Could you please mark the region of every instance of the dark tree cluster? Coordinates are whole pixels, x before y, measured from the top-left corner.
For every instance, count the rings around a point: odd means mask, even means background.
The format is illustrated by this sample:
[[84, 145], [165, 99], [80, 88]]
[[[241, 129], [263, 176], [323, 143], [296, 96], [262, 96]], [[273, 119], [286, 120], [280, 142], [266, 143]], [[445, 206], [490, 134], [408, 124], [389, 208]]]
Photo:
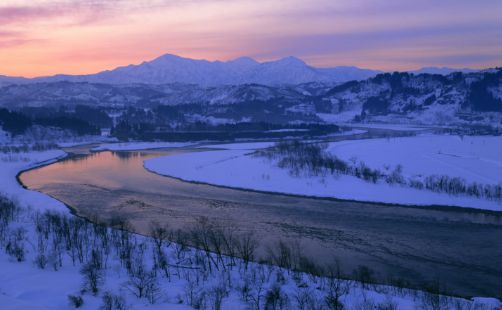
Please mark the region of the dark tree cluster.
[[484, 75], [482, 79], [471, 84], [468, 99], [469, 105], [475, 110], [485, 112], [502, 112], [502, 101], [500, 98], [496, 98], [490, 90], [490, 89], [494, 89], [499, 88], [502, 82], [502, 70], [500, 70], [496, 73], [488, 73]]
[[352, 165], [347, 162], [342, 160], [326, 151], [328, 144], [320, 143], [305, 143], [297, 140], [276, 143], [274, 147], [258, 151], [256, 156], [263, 156], [272, 159], [278, 159], [278, 167], [289, 169], [293, 175], [297, 176], [303, 173], [314, 176], [324, 175], [343, 174], [352, 175], [367, 181], [375, 182], [379, 179], [383, 178], [383, 173], [376, 169], [372, 169], [361, 162], [356, 165]]
[[0, 125], [4, 130], [10, 132], [13, 136], [23, 134], [33, 125], [56, 128], [64, 130], [69, 130], [78, 135], [95, 135], [100, 133], [99, 128], [80, 117], [75, 113], [71, 114], [62, 112], [57, 112], [53, 114], [49, 113], [34, 113], [42, 111], [39, 109], [34, 110], [30, 109], [24, 110], [26, 112], [18, 112], [0, 108]]
[[7, 109], [0, 108], [0, 124], [3, 130], [10, 132], [12, 135], [16, 135], [23, 134], [28, 128], [32, 126], [32, 122], [29, 118], [22, 114], [17, 112], [7, 110]]

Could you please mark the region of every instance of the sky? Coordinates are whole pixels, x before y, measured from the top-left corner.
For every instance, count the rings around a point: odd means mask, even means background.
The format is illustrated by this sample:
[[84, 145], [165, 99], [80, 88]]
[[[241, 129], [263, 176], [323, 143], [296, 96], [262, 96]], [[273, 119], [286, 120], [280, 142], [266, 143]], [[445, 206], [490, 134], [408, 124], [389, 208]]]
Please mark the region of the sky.
[[311, 65], [319, 67], [350, 65], [387, 71], [415, 69], [426, 66], [437, 66], [481, 68], [502, 66], [502, 0], [291, 0], [51, 0], [0, 0], [0, 75], [33, 77], [60, 73], [73, 74], [87, 74], [153, 59], [167, 53], [191, 58], [223, 61], [245, 56], [265, 61], [291, 56], [299, 57]]

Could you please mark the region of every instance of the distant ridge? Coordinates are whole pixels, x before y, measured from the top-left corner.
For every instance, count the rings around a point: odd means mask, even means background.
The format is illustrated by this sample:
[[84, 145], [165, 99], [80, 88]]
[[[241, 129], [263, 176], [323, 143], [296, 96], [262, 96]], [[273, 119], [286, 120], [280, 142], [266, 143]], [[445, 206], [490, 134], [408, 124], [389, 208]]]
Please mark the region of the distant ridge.
[[[378, 70], [364, 69], [353, 66], [340, 66], [329, 68], [319, 68], [308, 65], [302, 59], [290, 56], [273, 61], [259, 62], [252, 58], [243, 56], [229, 61], [212, 61], [186, 58], [171, 54], [166, 54], [149, 61], [145, 61], [136, 65], [129, 65], [88, 75], [66, 75], [62, 74], [46, 77], [39, 77], [31, 79], [16, 77], [0, 76], [0, 85], [17, 84], [36, 82], [57, 82], [62, 81], [113, 84], [170, 84], [174, 83], [195, 84], [202, 86], [240, 85], [247, 84], [260, 84], [269, 86], [292, 85], [315, 82], [331, 84], [336, 84], [354, 80], [365, 80], [383, 72]], [[424, 73], [445, 75], [458, 71], [467, 73], [478, 71], [473, 69], [458, 69], [443, 67], [426, 67], [408, 72], [418, 74]]]
[[470, 73], [475, 72], [480, 70], [473, 69], [467, 68], [459, 68], [439, 67], [425, 67], [417, 70], [411, 71], [410, 72], [410, 73], [419, 74], [425, 74], [423, 73], [430, 74], [434, 74], [447, 75], [455, 72]]
[[136, 65], [130, 65], [89, 75], [58, 75], [21, 80], [7, 77], [0, 79], [0, 83], [54, 82], [58, 81], [87, 82], [113, 84], [169, 84], [173, 83], [196, 84], [203, 86], [238, 85], [252, 83], [272, 86], [315, 82], [332, 83], [339, 83], [351, 80], [363, 80], [382, 72], [380, 71], [350, 67], [316, 68], [308, 65], [301, 59], [291, 56], [274, 61], [259, 62], [249, 57], [241, 57], [228, 61], [211, 61], [186, 58], [170, 54], [166, 54], [155, 59]]

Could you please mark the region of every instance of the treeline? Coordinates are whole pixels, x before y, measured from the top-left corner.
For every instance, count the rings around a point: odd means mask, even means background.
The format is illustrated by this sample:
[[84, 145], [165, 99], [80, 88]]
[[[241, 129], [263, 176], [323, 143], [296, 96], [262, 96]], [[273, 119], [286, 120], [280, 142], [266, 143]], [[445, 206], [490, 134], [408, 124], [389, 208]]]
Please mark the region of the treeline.
[[352, 175], [365, 180], [375, 183], [385, 176], [381, 171], [367, 167], [364, 163], [360, 162], [356, 165], [344, 161], [326, 151], [328, 145], [325, 143], [305, 143], [297, 140], [292, 141], [278, 142], [273, 147], [257, 151], [255, 154], [270, 159], [278, 160], [278, 167], [289, 169], [290, 173], [296, 176], [303, 174], [311, 176], [342, 174]]
[[143, 122], [138, 123], [122, 120], [112, 130], [112, 135], [121, 140], [133, 139], [142, 140], [190, 141], [199, 140], [224, 140], [247, 139], [297, 137], [310, 137], [321, 136], [339, 132], [340, 128], [336, 125], [322, 124], [303, 124], [285, 125], [262, 122], [241, 122], [235, 123], [214, 125], [206, 122], [199, 122], [180, 124], [176, 126], [168, 126], [158, 127], [156, 124]]
[[[34, 109], [22, 111], [10, 111], [6, 109], [0, 108], [0, 125], [4, 130], [9, 132], [14, 136], [23, 134], [31, 127], [36, 125], [46, 127], [51, 127], [70, 131], [77, 135], [95, 135], [100, 134], [100, 130], [98, 126], [92, 124], [86, 120], [85, 113], [81, 114], [63, 112], [51, 113], [35, 113], [35, 111], [39, 111], [41, 109]], [[84, 117], [80, 117], [82, 114]]]
[[473, 82], [470, 86], [468, 97], [468, 102], [473, 110], [477, 111], [490, 112], [502, 112], [502, 99], [495, 97], [491, 89], [495, 89], [500, 88], [502, 81], [502, 70], [498, 70], [495, 72], [488, 72], [484, 74], [482, 78], [478, 81]]
[[58, 145], [54, 143], [47, 143], [35, 142], [37, 143], [29, 144], [25, 143], [18, 145], [11, 145], [13, 144], [5, 145], [0, 145], [0, 153], [25, 153], [33, 151], [37, 152], [39, 151], [43, 151], [53, 149], [57, 149]]
[[[9, 200], [0, 196], [0, 246], [11, 259], [18, 262], [32, 261], [37, 268], [58, 271], [67, 266], [79, 266], [82, 279], [80, 291], [68, 295], [68, 301], [73, 308], [81, 308], [88, 296], [100, 296], [102, 300], [101, 309], [130, 309], [127, 296], [131, 296], [152, 304], [165, 301], [169, 283], [183, 284], [183, 295], [176, 295], [176, 302], [186, 304], [196, 309], [221, 309], [224, 300], [232, 294], [239, 296], [240, 302], [250, 309], [344, 309], [352, 302], [362, 309], [394, 309], [398, 306], [391, 300], [393, 295], [419, 300], [426, 309], [438, 309], [454, 303], [461, 309], [470, 309], [471, 302], [440, 295], [439, 287], [433, 287], [429, 293], [403, 289], [403, 282], [397, 281], [394, 287], [372, 285], [374, 271], [362, 265], [351, 275], [360, 282], [346, 281], [336, 264], [322, 268], [316, 265], [304, 255], [300, 247], [280, 241], [270, 247], [265, 261], [270, 264], [259, 264], [251, 261], [257, 260], [256, 250], [260, 241], [251, 233], [242, 233], [210, 223], [202, 218], [190, 229], [183, 231], [152, 223], [149, 239], [132, 233], [128, 222], [118, 218], [105, 223], [95, 224], [80, 218], [53, 212], [28, 213]], [[129, 294], [112, 292], [106, 286], [106, 280], [112, 270], [114, 275], [123, 274], [127, 279], [122, 288]], [[348, 297], [354, 290], [358, 294], [373, 291], [390, 296], [383, 301], [378, 301], [368, 297], [357, 300]]]
[[340, 159], [327, 151], [328, 144], [322, 143], [306, 143], [295, 140], [276, 143], [273, 147], [257, 151], [256, 156], [265, 157], [272, 160], [277, 160], [277, 165], [281, 168], [288, 169], [292, 175], [298, 176], [302, 174], [313, 176], [320, 176], [342, 174], [354, 176], [369, 182], [376, 183], [380, 181], [390, 184], [396, 184], [409, 187], [454, 195], [464, 195], [493, 200], [502, 200], [502, 184], [483, 184], [475, 182], [470, 183], [462, 178], [443, 175], [433, 175], [427, 176], [421, 179], [403, 177], [402, 168], [399, 164], [390, 171], [384, 171], [368, 167], [363, 161], [354, 161], [348, 162]]

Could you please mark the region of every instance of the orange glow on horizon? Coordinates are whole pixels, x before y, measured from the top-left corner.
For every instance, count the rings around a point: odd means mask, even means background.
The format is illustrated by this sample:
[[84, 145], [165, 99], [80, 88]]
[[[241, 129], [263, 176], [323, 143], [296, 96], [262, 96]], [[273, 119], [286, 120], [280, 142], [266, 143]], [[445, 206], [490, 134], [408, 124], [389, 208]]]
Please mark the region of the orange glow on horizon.
[[250, 56], [262, 62], [291, 55], [301, 58], [309, 64], [320, 67], [343, 65], [353, 65], [365, 68], [385, 70], [408, 70], [428, 66], [472, 67], [476, 68], [501, 66], [502, 60], [502, 22], [499, 17], [502, 10], [502, 1], [487, 0], [482, 6], [467, 0], [445, 0], [440, 4], [431, 0], [425, 0], [419, 3], [405, 3], [395, 0], [383, 1], [365, 0], [345, 1], [317, 0], [309, 1], [293, 0], [286, 2], [278, 0], [264, 1], [238, 0], [234, 1], [216, 0], [194, 0], [183, 2], [160, 0], [87, 1], [53, 0], [3, 0], [0, 7], [0, 75], [35, 77], [57, 74], [88, 74], [153, 59], [166, 53], [174, 54], [189, 58], [226, 61], [242, 56]]

